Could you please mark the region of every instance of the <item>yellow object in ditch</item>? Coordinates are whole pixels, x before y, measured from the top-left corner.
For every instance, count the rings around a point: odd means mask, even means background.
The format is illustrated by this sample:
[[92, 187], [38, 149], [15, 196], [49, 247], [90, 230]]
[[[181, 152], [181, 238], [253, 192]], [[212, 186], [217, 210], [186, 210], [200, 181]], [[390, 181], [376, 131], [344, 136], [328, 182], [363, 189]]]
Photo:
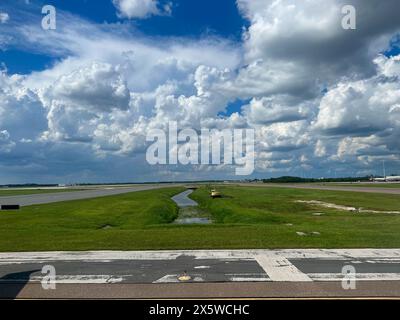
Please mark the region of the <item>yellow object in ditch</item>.
[[214, 198], [220, 198], [221, 196], [220, 192], [219, 192], [215, 190], [211, 190], [211, 197]]

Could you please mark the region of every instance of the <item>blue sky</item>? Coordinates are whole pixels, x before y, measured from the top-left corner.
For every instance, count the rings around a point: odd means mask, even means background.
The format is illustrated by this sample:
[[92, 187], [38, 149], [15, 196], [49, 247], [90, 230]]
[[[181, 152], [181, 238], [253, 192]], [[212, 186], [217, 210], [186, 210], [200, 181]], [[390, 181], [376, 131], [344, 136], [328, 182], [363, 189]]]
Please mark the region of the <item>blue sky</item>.
[[[115, 24], [119, 23], [132, 25], [136, 33], [154, 37], [178, 37], [199, 38], [211, 36], [224, 37], [233, 41], [241, 41], [243, 27], [249, 24], [239, 13], [234, 0], [221, 0], [217, 1], [209, 0], [197, 1], [187, 0], [173, 1], [173, 16], [155, 16], [150, 19], [134, 20], [119, 18], [111, 0], [75, 0], [41, 1], [31, 0], [28, 6], [24, 0], [3, 0], [0, 5], [0, 9], [10, 13], [12, 17], [20, 15], [32, 14], [39, 24], [41, 18], [40, 11], [42, 6], [46, 4], [53, 5], [59, 10], [71, 13], [98, 24]], [[16, 73], [25, 74], [46, 69], [61, 57], [57, 57], [31, 52], [28, 47], [24, 50], [10, 47], [0, 53], [0, 60], [6, 64], [10, 73]]]
[[[56, 0], [1, 0], [0, 9], [0, 184], [32, 182], [46, 183], [155, 181], [166, 180], [227, 179], [236, 178], [233, 166], [151, 166], [146, 160], [148, 128], [166, 129], [168, 121], [176, 121], [181, 129], [225, 129], [252, 128], [256, 131], [255, 170], [251, 177], [274, 177], [282, 175], [300, 175], [309, 177], [381, 174], [383, 160], [389, 173], [400, 173], [400, 49], [399, 0], [386, 0], [384, 7], [377, 1], [348, 0], [357, 10], [358, 29], [349, 31], [341, 28], [341, 0], [327, 0], [322, 7], [319, 0], [303, 2], [262, 0]], [[43, 30], [41, 9], [47, 3], [57, 9], [57, 30]]]

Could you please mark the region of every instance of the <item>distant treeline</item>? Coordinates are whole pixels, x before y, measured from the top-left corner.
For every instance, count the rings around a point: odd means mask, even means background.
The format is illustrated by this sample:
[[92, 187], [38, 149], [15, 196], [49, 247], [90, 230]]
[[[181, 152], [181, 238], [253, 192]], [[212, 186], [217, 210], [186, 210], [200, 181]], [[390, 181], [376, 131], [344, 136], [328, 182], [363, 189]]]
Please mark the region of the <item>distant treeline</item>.
[[331, 178], [321, 178], [317, 179], [313, 178], [306, 178], [287, 176], [282, 176], [284, 177], [265, 179], [261, 180], [265, 183], [301, 183], [322, 182], [352, 182], [365, 181], [369, 181], [370, 177], [353, 177]]
[[[65, 186], [63, 187], [80, 186], [91, 186], [114, 185], [121, 185], [119, 186], [138, 184], [163, 184], [186, 183], [218, 183], [226, 181], [235, 181], [233, 180], [198, 180], [200, 181], [194, 180], [189, 180], [185, 181], [160, 181], [138, 182], [113, 182], [91, 183], [84, 183], [62, 184], [39, 184], [35, 183], [19, 184], [8, 184], [0, 185], [0, 188], [27, 188], [27, 187], [31, 188], [52, 187]], [[238, 180], [234, 182], [241, 182]]]

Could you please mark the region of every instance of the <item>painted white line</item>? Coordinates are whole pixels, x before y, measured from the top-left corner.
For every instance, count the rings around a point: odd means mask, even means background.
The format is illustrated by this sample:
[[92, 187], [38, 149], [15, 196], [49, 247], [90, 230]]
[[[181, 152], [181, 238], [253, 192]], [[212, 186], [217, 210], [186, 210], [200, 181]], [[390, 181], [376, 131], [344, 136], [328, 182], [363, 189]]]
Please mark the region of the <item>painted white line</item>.
[[227, 277], [228, 275], [229, 281], [236, 282], [268, 282], [272, 280], [265, 274], [261, 273], [242, 273], [238, 274], [226, 274]]
[[264, 270], [268, 276], [272, 281], [291, 282], [311, 282], [312, 280], [306, 274], [302, 272], [298, 269], [288, 260], [284, 256], [268, 255], [259, 255], [255, 258], [258, 263]]
[[[400, 273], [355, 273], [355, 280], [360, 281], [400, 281]], [[307, 275], [315, 281], [341, 281], [344, 279], [344, 275], [341, 273], [310, 273]]]
[[204, 279], [202, 277], [198, 276], [197, 276], [193, 278], [193, 281], [196, 282], [204, 282]]
[[25, 263], [43, 263], [51, 261], [104, 261], [127, 260], [174, 260], [180, 256], [192, 256], [195, 260], [208, 259], [215, 259], [227, 261], [248, 260], [252, 260], [257, 256], [264, 255], [271, 256], [273, 255], [285, 257], [287, 259], [334, 259], [339, 260], [380, 259], [387, 259], [389, 260], [400, 259], [400, 249], [285, 249], [283, 250], [186, 250], [164, 251], [88, 251], [76, 252], [72, 251], [60, 252], [30, 252], [0, 253], [0, 264]]
[[[123, 276], [101, 275], [58, 275], [55, 279], [55, 283], [77, 284], [81, 283], [88, 284], [100, 284], [115, 283], [119, 283], [123, 281], [127, 276]], [[14, 283], [27, 282], [23, 279], [0, 279], [0, 283]], [[43, 276], [31, 276], [28, 282], [40, 282], [43, 280]]]
[[180, 281], [178, 279], [178, 275], [166, 275], [161, 278], [153, 282], [154, 283], [179, 283]]
[[229, 281], [234, 282], [269, 282], [272, 281], [268, 278], [263, 278], [245, 277], [241, 277], [237, 276], [239, 277], [233, 277], [229, 278]]
[[[181, 275], [175, 274], [168, 274], [170, 275], [166, 275], [159, 279], [153, 282], [154, 283], [184, 283], [184, 281], [179, 281], [178, 277]], [[191, 281], [198, 282], [202, 282], [205, 280], [201, 277], [202, 276], [197, 274], [195, 275], [189, 275], [193, 278], [192, 279]]]
[[393, 258], [391, 259], [379, 259], [369, 260], [365, 260], [364, 263], [377, 264], [400, 264], [400, 260], [398, 259]]

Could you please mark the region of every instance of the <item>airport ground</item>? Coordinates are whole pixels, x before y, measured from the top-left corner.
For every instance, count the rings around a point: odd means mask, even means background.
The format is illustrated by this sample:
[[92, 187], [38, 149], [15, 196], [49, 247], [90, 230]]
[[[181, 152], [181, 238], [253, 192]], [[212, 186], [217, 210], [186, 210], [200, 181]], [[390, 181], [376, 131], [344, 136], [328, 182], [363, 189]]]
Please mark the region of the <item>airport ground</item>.
[[[218, 186], [223, 195], [222, 199], [210, 199], [208, 191], [212, 186], [203, 185], [190, 196], [197, 201], [204, 214], [208, 216], [213, 223], [205, 225], [181, 225], [173, 223], [178, 215], [178, 209], [170, 197], [186, 189], [183, 185], [142, 191], [141, 187], [96, 190], [96, 198], [75, 200], [24, 206], [18, 211], [1, 211], [0, 216], [0, 251], [87, 250], [140, 250], [195, 249], [294, 248], [400, 248], [400, 214], [392, 213], [400, 208], [399, 195], [391, 194], [271, 187], [254, 188], [247, 186]], [[378, 212], [370, 213], [322, 207], [308, 202], [319, 201], [332, 204], [374, 210]], [[42, 194], [27, 196], [30, 202], [33, 197], [42, 201], [56, 201]], [[49, 194], [52, 197], [74, 197], [75, 192]], [[110, 193], [125, 192], [121, 194], [104, 196], [104, 192]], [[77, 195], [94, 196], [85, 194], [86, 191], [79, 191]], [[157, 188], [157, 186], [146, 186], [146, 188]]]
[[[216, 185], [203, 184], [189, 196], [198, 203], [201, 215], [213, 222], [205, 225], [183, 225], [175, 223], [180, 211], [171, 198], [187, 189], [185, 184], [172, 185], [100, 186], [47, 193], [43, 190], [37, 193], [19, 190], [17, 194], [0, 197], [0, 203], [7, 201], [19, 201], [23, 205], [19, 211], [0, 211], [0, 288], [0, 297], [35, 298], [113, 298], [230, 297], [400, 297], [400, 211], [400, 201], [397, 188], [379, 188], [380, 192], [371, 192], [371, 187], [328, 186], [304, 185], [288, 186], [220, 184]], [[39, 283], [41, 266], [51, 263], [60, 271], [57, 291], [43, 291]], [[342, 269], [345, 264], [356, 265], [359, 274], [357, 290], [344, 291], [341, 285]], [[223, 196], [218, 199], [211, 199], [208, 192], [215, 187]], [[189, 283], [179, 283], [179, 275], [190, 273]]]

